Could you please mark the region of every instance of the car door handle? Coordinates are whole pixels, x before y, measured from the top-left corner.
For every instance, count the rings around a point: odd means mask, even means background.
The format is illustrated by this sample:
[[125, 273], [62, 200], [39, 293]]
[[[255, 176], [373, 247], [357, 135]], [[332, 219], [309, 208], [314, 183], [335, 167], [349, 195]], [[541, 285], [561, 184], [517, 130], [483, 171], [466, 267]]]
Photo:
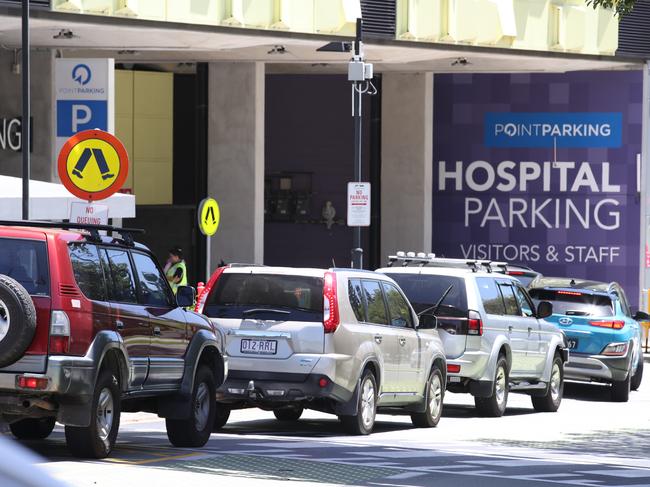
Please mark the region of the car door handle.
[[531, 334], [533, 330], [533, 329], [532, 327], [528, 327], [528, 334]]
[[402, 337], [399, 337], [399, 342], [400, 346], [405, 346], [406, 342], [406, 338]]
[[374, 339], [376, 343], [381, 344], [381, 343], [383, 339], [384, 338], [380, 335], [375, 335]]
[[153, 330], [153, 335], [159, 336], [160, 334], [161, 336], [161, 331], [159, 327], [154, 327]]
[[510, 325], [508, 327], [508, 332], [512, 333], [511, 332], [513, 331], [513, 327], [514, 326]]
[[116, 320], [116, 326], [117, 330], [121, 330], [120, 331], [124, 329], [124, 325], [123, 321], [119, 320]]

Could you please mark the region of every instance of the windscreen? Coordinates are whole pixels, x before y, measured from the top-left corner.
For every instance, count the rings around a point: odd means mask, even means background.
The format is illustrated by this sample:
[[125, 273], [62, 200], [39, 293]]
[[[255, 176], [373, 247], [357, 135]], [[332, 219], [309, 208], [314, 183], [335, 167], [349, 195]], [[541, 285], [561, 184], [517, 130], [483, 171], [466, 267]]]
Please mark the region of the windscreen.
[[50, 292], [48, 262], [45, 242], [25, 239], [0, 238], [0, 274], [6, 275], [19, 282], [32, 296], [48, 296]]
[[606, 296], [570, 291], [554, 290], [532, 289], [528, 291], [537, 306], [540, 301], [550, 301], [553, 305], [553, 313], [571, 316], [606, 317], [613, 315], [613, 306], [610, 298]]
[[241, 319], [245, 318], [284, 321], [309, 321], [318, 322], [323, 320], [323, 279], [318, 277], [288, 275], [224, 273], [219, 279], [215, 287], [208, 298], [204, 312], [208, 317]]
[[441, 302], [436, 315], [454, 317], [466, 317], [468, 312], [465, 282], [462, 278], [440, 275], [386, 273], [396, 281], [408, 298], [417, 313], [436, 305], [447, 291], [447, 294]]

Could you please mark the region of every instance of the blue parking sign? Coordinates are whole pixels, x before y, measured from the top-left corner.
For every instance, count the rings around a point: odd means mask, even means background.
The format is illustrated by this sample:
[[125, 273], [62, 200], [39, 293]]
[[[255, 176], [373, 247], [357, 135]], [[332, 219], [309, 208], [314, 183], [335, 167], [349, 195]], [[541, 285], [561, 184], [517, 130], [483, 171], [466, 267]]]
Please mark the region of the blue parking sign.
[[77, 133], [85, 130], [96, 129], [108, 131], [108, 116], [107, 101], [103, 100], [57, 100], [57, 137], [69, 137]]

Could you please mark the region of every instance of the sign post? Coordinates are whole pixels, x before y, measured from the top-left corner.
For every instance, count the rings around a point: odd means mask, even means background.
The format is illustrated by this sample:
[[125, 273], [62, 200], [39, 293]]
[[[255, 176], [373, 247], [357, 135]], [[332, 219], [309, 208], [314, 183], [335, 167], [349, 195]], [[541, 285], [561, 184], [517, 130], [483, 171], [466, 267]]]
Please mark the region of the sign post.
[[205, 198], [200, 202], [197, 213], [199, 229], [206, 237], [206, 284], [209, 280], [211, 275], [211, 236], [215, 234], [218, 228], [220, 221], [220, 211], [218, 203], [212, 198]]

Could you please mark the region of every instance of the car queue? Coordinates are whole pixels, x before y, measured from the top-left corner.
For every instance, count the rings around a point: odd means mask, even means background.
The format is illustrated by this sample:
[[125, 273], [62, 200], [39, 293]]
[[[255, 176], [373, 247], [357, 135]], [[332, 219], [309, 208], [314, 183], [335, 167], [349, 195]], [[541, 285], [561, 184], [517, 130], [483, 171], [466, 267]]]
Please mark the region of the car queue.
[[[650, 318], [644, 313], [632, 314], [624, 292], [618, 285], [573, 279], [548, 279], [527, 268], [485, 261], [437, 258], [432, 254], [399, 252], [388, 259], [388, 266], [374, 271], [335, 268], [314, 269], [235, 264], [217, 268], [198, 298], [189, 286], [180, 286], [175, 296], [158, 262], [148, 249], [134, 241], [135, 230], [68, 224], [40, 224], [33, 222], [0, 222], [0, 416], [18, 439], [44, 439], [52, 432], [56, 421], [64, 425], [68, 446], [75, 455], [99, 458], [109, 455], [116, 441], [121, 412], [149, 411], [165, 418], [169, 440], [177, 447], [203, 447], [212, 432], [222, 429], [234, 409], [256, 407], [272, 411], [279, 421], [297, 421], [306, 408], [334, 414], [350, 434], [371, 434], [378, 413], [409, 416], [415, 427], [435, 427], [441, 419], [446, 391], [472, 394], [478, 414], [495, 418], [505, 413], [510, 392], [530, 395], [534, 410], [554, 413], [561, 405], [565, 379], [610, 383], [614, 401], [628, 401], [630, 391], [639, 388], [643, 371], [639, 321]], [[121, 238], [101, 236], [98, 230], [120, 231]], [[516, 277], [532, 278], [527, 288]]]

